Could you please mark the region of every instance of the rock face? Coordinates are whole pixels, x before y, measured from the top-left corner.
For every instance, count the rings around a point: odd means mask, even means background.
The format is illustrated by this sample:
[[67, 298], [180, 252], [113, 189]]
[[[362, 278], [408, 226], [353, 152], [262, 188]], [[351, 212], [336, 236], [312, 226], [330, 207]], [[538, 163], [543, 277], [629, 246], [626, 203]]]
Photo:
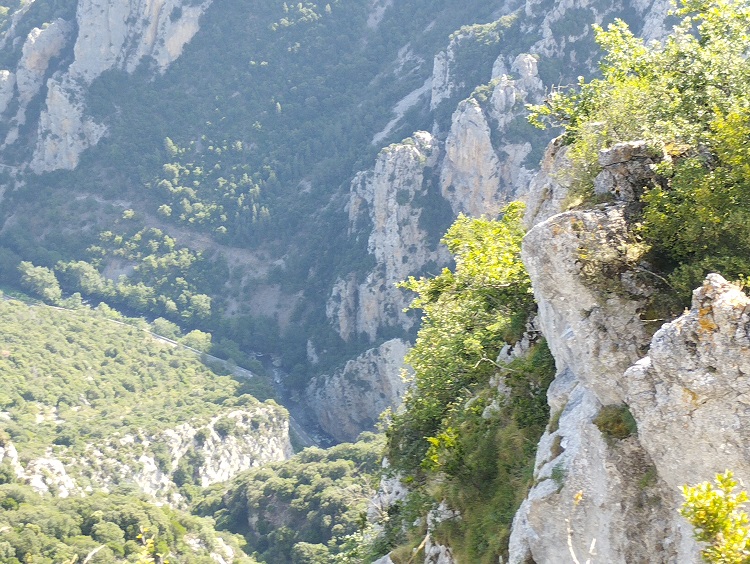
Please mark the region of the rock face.
[[145, 57], [152, 57], [161, 72], [182, 53], [184, 46], [198, 30], [198, 19], [210, 2], [184, 3], [180, 0], [130, 0], [126, 2], [112, 2], [108, 0], [86, 0], [79, 3], [76, 16], [79, 32], [74, 48], [75, 58], [69, 69], [70, 75], [89, 83], [105, 71], [115, 67], [132, 73]]
[[750, 299], [737, 287], [728, 283], [718, 274], [710, 274], [702, 286], [694, 291], [691, 310], [672, 322], [665, 325], [654, 335], [648, 355], [625, 372], [626, 400], [638, 423], [640, 441], [648, 452], [666, 483], [674, 490], [684, 484], [708, 479], [729, 468], [746, 484], [750, 483], [750, 444], [747, 431], [750, 426]]
[[[37, 96], [45, 98], [38, 120], [36, 144], [30, 163], [31, 170], [38, 173], [61, 169], [75, 169], [81, 153], [87, 148], [96, 144], [106, 132], [106, 127], [93, 121], [86, 113], [87, 87], [104, 72], [115, 69], [131, 73], [143, 62], [151, 60], [157, 71], [162, 72], [181, 54], [184, 47], [199, 29], [199, 18], [210, 4], [210, 0], [198, 4], [179, 0], [132, 0], [125, 2], [112, 2], [108, 0], [82, 0], [78, 3], [75, 22], [58, 19], [43, 28], [34, 28], [24, 40], [21, 57], [14, 72], [7, 70], [0, 72], [0, 110], [4, 113], [11, 105], [12, 98], [17, 98], [18, 106], [15, 116], [8, 116], [11, 126], [4, 140], [5, 148], [18, 142], [19, 128], [29, 119], [37, 120], [37, 116], [26, 116], [28, 104]], [[15, 22], [5, 35], [5, 42], [14, 38]]]
[[127, 436], [107, 442], [89, 445], [82, 457], [62, 450], [31, 461], [24, 467], [19, 464], [12, 445], [6, 444], [0, 453], [0, 461], [7, 456], [18, 477], [42, 493], [51, 492], [60, 497], [65, 497], [95, 490], [107, 491], [118, 484], [133, 483], [141, 491], [157, 500], [177, 505], [183, 501], [176, 488], [184, 482], [194, 483], [203, 487], [219, 482], [228, 480], [241, 471], [269, 462], [285, 460], [292, 455], [287, 413], [276, 404], [259, 404], [235, 409], [215, 416], [205, 424], [186, 423], [152, 435]]
[[[601, 153], [602, 171], [594, 182], [598, 191], [612, 195], [616, 202], [595, 209], [554, 214], [560, 184], [549, 190], [532, 190], [532, 194], [546, 194], [547, 202], [530, 202], [527, 219], [532, 228], [524, 239], [523, 258], [531, 277], [539, 307], [539, 323], [556, 361], [558, 375], [547, 393], [553, 419], [538, 446], [534, 486], [515, 517], [510, 546], [510, 562], [568, 562], [573, 559], [612, 562], [700, 562], [690, 526], [678, 515], [680, 485], [705, 481], [729, 467], [747, 480], [750, 449], [743, 436], [748, 424], [746, 400], [750, 367], [750, 299], [717, 275], [710, 275], [702, 287], [695, 291], [692, 310], [659, 330], [651, 339], [638, 315], [650, 290], [638, 277], [638, 244], [630, 235], [626, 211], [644, 184], [654, 180], [653, 167], [658, 158], [646, 151], [642, 143], [627, 143]], [[637, 426], [637, 434], [613, 439], [601, 417], [604, 408], [631, 411]], [[566, 165], [559, 148], [552, 146], [537, 186], [549, 186], [557, 165]]]
[[409, 345], [401, 339], [392, 339], [350, 361], [340, 370], [331, 375], [322, 375], [312, 380], [306, 391], [307, 401], [322, 428], [338, 441], [354, 441], [361, 432], [372, 430], [380, 415], [386, 408], [399, 406], [406, 390], [406, 383], [402, 377], [403, 359]]
[[56, 73], [47, 82], [48, 93], [45, 107], [41, 114], [37, 136], [38, 140], [30, 166], [37, 173], [61, 169], [74, 169], [81, 153], [98, 142], [106, 131], [105, 126], [96, 123], [85, 115], [85, 87], [104, 72], [111, 69], [121, 69], [130, 73], [149, 56], [154, 61], [159, 71], [163, 72], [182, 52], [184, 46], [199, 29], [198, 19], [210, 4], [210, 0], [195, 5], [181, 0], [133, 0], [121, 3], [113, 3], [108, 0], [84, 0], [79, 3], [76, 16], [78, 33], [74, 46], [74, 59], [67, 70]]
[[515, 120], [523, 118], [525, 104], [540, 101], [544, 87], [538, 76], [537, 59], [528, 53], [516, 56], [511, 67], [512, 75], [506, 74], [502, 55], [495, 63], [493, 71], [494, 87], [491, 94], [489, 108], [485, 109], [473, 98], [462, 102], [453, 117], [451, 129], [445, 144], [446, 155], [441, 170], [441, 188], [443, 196], [450, 202], [454, 212], [477, 216], [484, 214], [495, 215], [501, 206], [525, 191], [532, 174], [523, 164], [531, 149], [530, 142], [511, 139], [508, 132]]
[[451, 129], [445, 142], [445, 156], [442, 164], [440, 183], [442, 196], [450, 202], [455, 214], [463, 213], [476, 217], [483, 214], [495, 216], [501, 207], [525, 191], [532, 174], [523, 164], [531, 149], [531, 143], [524, 141], [514, 140], [508, 132], [515, 119], [523, 119], [525, 103], [539, 102], [544, 91], [542, 82], [538, 76], [536, 57], [528, 54], [520, 54], [515, 59], [510, 70], [517, 79], [506, 73], [502, 55], [495, 64], [493, 80], [495, 84], [486, 110], [474, 97], [461, 102], [453, 117]]
[[362, 277], [353, 274], [336, 282], [326, 308], [327, 315], [341, 336], [347, 340], [358, 334], [364, 334], [373, 342], [380, 328], [397, 325], [408, 330], [413, 324], [415, 319], [402, 311], [411, 302], [406, 293], [396, 288], [396, 283], [417, 272], [430, 261], [437, 261], [443, 256], [435, 249], [426, 248], [427, 233], [419, 223], [423, 212], [420, 200], [426, 197], [425, 172], [436, 163], [437, 151], [434, 138], [427, 132], [419, 132], [402, 143], [390, 146], [381, 152], [373, 171], [358, 174], [353, 182], [348, 207], [351, 234], [361, 234], [363, 225], [371, 226], [367, 248], [377, 264], [376, 268]]

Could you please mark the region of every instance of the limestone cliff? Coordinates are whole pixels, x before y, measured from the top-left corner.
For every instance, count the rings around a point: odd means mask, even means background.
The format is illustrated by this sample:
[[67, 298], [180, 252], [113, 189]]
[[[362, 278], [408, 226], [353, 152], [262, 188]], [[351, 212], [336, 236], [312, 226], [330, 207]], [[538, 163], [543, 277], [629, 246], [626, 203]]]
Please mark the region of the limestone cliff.
[[185, 422], [174, 428], [155, 433], [144, 432], [138, 435], [129, 435], [89, 444], [82, 456], [60, 447], [49, 448], [45, 455], [22, 464], [11, 442], [6, 442], [0, 449], [0, 463], [5, 457], [18, 478], [27, 482], [38, 491], [64, 497], [95, 491], [108, 491], [118, 485], [133, 484], [142, 492], [159, 501], [179, 505], [184, 501], [176, 489], [184, 483], [194, 483], [202, 487], [228, 480], [241, 471], [269, 462], [285, 460], [291, 456], [292, 449], [289, 437], [289, 422], [287, 412], [274, 404], [259, 404], [218, 413], [205, 423]]
[[[547, 193], [547, 203], [535, 202], [528, 207], [531, 215], [546, 207], [548, 212], [527, 218], [532, 227], [524, 240], [523, 258], [533, 282], [541, 329], [555, 357], [558, 375], [547, 393], [553, 420], [539, 443], [534, 474], [536, 482], [515, 518], [510, 547], [510, 562], [569, 562], [573, 556], [595, 562], [698, 562], [697, 550], [686, 523], [679, 515], [678, 485], [706, 480], [725, 467], [745, 468], [747, 452], [740, 436], [742, 406], [735, 402], [739, 391], [727, 394], [730, 380], [741, 387], [742, 359], [746, 346], [736, 339], [748, 299], [716, 276], [709, 277], [704, 288], [697, 291], [691, 312], [661, 329], [651, 340], [640, 314], [650, 291], [646, 273], [638, 261], [638, 245], [627, 219], [629, 206], [640, 187], [650, 180], [657, 157], [645, 153], [643, 143], [617, 145], [599, 157], [603, 169], [596, 180], [597, 189], [612, 194], [616, 202], [588, 210], [552, 214], [554, 190], [537, 190], [537, 194]], [[599, 417], [605, 409], [625, 410], [627, 406], [635, 418], [638, 434], [613, 439]], [[548, 153], [540, 186], [556, 176], [554, 163], [565, 163], [555, 146]], [[733, 424], [717, 423], [733, 412], [738, 415]], [[706, 377], [723, 381], [708, 391]]]
[[[198, 3], [169, 0], [165, 1], [139, 0], [112, 3], [108, 0], [83, 0], [77, 4], [75, 20], [58, 19], [41, 28], [33, 28], [26, 38], [14, 37], [17, 32], [14, 25], [5, 33], [4, 43], [23, 40], [22, 54], [15, 69], [2, 71], [0, 75], [0, 111], [4, 113], [17, 101], [15, 114], [8, 117], [10, 126], [2, 147], [8, 147], [18, 142], [19, 128], [30, 120], [37, 125], [35, 146], [29, 165], [35, 173], [76, 168], [81, 152], [99, 141], [106, 132], [106, 126], [91, 119], [86, 112], [87, 87], [106, 70], [123, 70], [131, 74], [140, 64], [152, 61], [157, 71], [162, 72], [181, 54], [184, 47], [199, 29], [198, 19], [209, 5], [211, 0]], [[43, 99], [40, 115], [26, 115], [29, 102], [38, 97]]]
[[354, 441], [361, 432], [372, 430], [382, 412], [401, 403], [407, 385], [402, 377], [403, 359], [409, 345], [401, 339], [392, 339], [352, 360], [341, 369], [330, 375], [319, 376], [312, 380], [306, 389], [307, 402], [322, 428], [338, 441]]
[[538, 75], [537, 58], [528, 54], [521, 54], [514, 58], [509, 75], [505, 68], [503, 54], [498, 58], [493, 69], [492, 92], [486, 109], [473, 97], [460, 103], [453, 117], [450, 131], [445, 141], [445, 155], [441, 168], [440, 184], [443, 197], [449, 201], [455, 214], [464, 213], [475, 217], [483, 214], [495, 216], [501, 207], [524, 192], [533, 173], [525, 165], [525, 160], [532, 149], [531, 143], [509, 135], [510, 128], [518, 118], [523, 119], [525, 104], [539, 102], [544, 92], [543, 84]]
[[395, 287], [396, 283], [419, 271], [430, 261], [440, 261], [444, 255], [426, 244], [427, 234], [419, 222], [423, 212], [420, 200], [425, 200], [427, 189], [425, 179], [427, 172], [437, 162], [437, 148], [433, 136], [425, 132], [418, 132], [411, 138], [382, 150], [372, 171], [359, 173], [353, 181], [348, 206], [350, 233], [356, 237], [366, 236], [362, 225], [370, 227], [367, 250], [376, 261], [377, 267], [364, 275], [352, 274], [336, 282], [326, 308], [328, 317], [340, 335], [347, 340], [358, 334], [365, 334], [372, 342], [382, 327], [392, 326], [408, 329], [415, 323], [414, 318], [403, 312], [411, 298]]

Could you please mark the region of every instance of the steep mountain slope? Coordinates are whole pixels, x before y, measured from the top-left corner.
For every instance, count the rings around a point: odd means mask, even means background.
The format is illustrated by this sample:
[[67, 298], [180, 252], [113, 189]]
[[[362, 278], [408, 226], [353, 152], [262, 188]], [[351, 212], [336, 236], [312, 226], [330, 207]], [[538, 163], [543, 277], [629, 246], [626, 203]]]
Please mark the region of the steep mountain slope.
[[[528, 127], [520, 115], [524, 101], [539, 101], [546, 85], [567, 81], [591, 67], [592, 35], [587, 22], [609, 20], [616, 15], [645, 20], [647, 33], [657, 35], [663, 5], [603, 3], [591, 7], [561, 6], [550, 13], [544, 4], [422, 2], [238, 3], [152, 5], [144, 1], [110, 9], [106, 3], [67, 3], [58, 7], [39, 0], [13, 16], [4, 37], [8, 130], [2, 156], [6, 171], [0, 235], [4, 282], [19, 284], [14, 264], [23, 259], [47, 268], [84, 259], [110, 280], [126, 275], [115, 289], [86, 283], [80, 267], [58, 267], [63, 289], [206, 330], [242, 349], [281, 353], [293, 386], [302, 389], [314, 374], [331, 373], [372, 345], [413, 332], [413, 320], [399, 313], [408, 299], [392, 289], [395, 281], [446, 263], [436, 243], [457, 212], [490, 213], [525, 188], [548, 137]], [[113, 242], [145, 235], [143, 228], [155, 229], [193, 254], [192, 263], [157, 270], [142, 261], [151, 254], [159, 261], [165, 252], [132, 253]], [[432, 132], [416, 136], [414, 163], [391, 161], [414, 150], [396, 148], [379, 156], [373, 177], [355, 172], [369, 166], [379, 147], [421, 128]]]

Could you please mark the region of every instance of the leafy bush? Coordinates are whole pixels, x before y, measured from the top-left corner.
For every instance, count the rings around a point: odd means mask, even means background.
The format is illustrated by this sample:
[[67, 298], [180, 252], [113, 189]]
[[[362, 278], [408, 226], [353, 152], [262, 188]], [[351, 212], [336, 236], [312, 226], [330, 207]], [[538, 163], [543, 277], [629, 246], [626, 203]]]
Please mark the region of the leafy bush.
[[537, 123], [545, 121], [564, 128], [579, 187], [588, 192], [599, 169], [598, 151], [621, 141], [644, 139], [666, 158], [659, 171], [663, 181], [647, 188], [642, 200], [641, 236], [651, 249], [649, 261], [665, 271], [671, 292], [683, 302], [708, 271], [718, 271], [735, 278], [750, 271], [750, 238], [746, 227], [750, 221], [750, 154], [745, 143], [750, 133], [750, 70], [746, 57], [750, 44], [746, 31], [750, 23], [750, 7], [740, 0], [688, 0], [675, 13], [682, 19], [664, 43], [646, 44], [632, 34], [625, 23], [618, 20], [605, 31], [595, 26], [597, 40], [605, 52], [601, 68], [603, 78], [587, 82], [581, 79], [577, 89], [554, 91], [543, 106], [532, 107], [531, 120]]
[[364, 526], [369, 499], [373, 496], [383, 444], [381, 436], [366, 433], [362, 435], [357, 443], [338, 445], [327, 450], [309, 447], [285, 462], [274, 463], [244, 473], [236, 477], [228, 484], [217, 485], [205, 491], [196, 501], [195, 510], [198, 514], [215, 517], [219, 529], [243, 534], [248, 541], [248, 551], [255, 551], [263, 562], [332, 562], [348, 540]]
[[[410, 279], [403, 286], [419, 293], [412, 305], [424, 310], [423, 326], [407, 359], [414, 369], [414, 383], [405, 400], [403, 412], [392, 415], [387, 431], [388, 457], [395, 470], [401, 472], [416, 491], [426, 493], [436, 502], [444, 500], [463, 517], [441, 523], [434, 533], [436, 539], [449, 544], [460, 562], [493, 562], [506, 553], [511, 521], [530, 484], [537, 442], [550, 418], [545, 394], [555, 372], [554, 360], [544, 342], [538, 343], [524, 356], [506, 365], [496, 363], [501, 346], [519, 339], [534, 308], [528, 276], [520, 260], [522, 205], [510, 204], [500, 221], [460, 217], [443, 238], [455, 258], [456, 267], [430, 279]], [[392, 545], [406, 541], [393, 532], [402, 526], [413, 527], [414, 517], [396, 507], [384, 529]], [[499, 394], [496, 380], [502, 380], [507, 393]]]
[[394, 416], [389, 431], [389, 457], [395, 465], [413, 472], [420, 467], [428, 445], [424, 437], [437, 436], [443, 428], [442, 421], [454, 411], [459, 410], [477, 384], [486, 382], [494, 371], [494, 361], [504, 342], [515, 340], [520, 334], [533, 305], [529, 280], [520, 258], [522, 204], [513, 204], [505, 209], [502, 221], [460, 217], [448, 231], [443, 240], [454, 255], [456, 262], [455, 273], [447, 269], [434, 278], [409, 279], [401, 286], [419, 294], [410, 307], [424, 310], [423, 322], [415, 345], [407, 355], [406, 361], [415, 371], [414, 386], [405, 399], [405, 412]]
[[697, 541], [708, 544], [700, 553], [706, 562], [718, 564], [747, 564], [750, 560], [750, 519], [743, 508], [749, 499], [745, 491], [736, 492], [737, 482], [730, 471], [716, 475], [716, 485], [706, 482], [693, 486], [683, 485], [683, 495], [685, 499], [680, 512], [694, 527], [694, 535]]

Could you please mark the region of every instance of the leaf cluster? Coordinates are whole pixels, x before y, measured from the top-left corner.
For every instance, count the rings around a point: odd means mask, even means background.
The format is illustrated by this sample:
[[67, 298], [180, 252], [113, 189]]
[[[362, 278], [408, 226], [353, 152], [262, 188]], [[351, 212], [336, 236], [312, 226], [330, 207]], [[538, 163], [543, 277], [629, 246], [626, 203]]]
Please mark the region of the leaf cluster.
[[272, 563], [285, 562], [296, 564], [320, 564], [336, 561], [337, 555], [348, 541], [365, 526], [365, 516], [369, 502], [374, 494], [383, 445], [382, 436], [364, 433], [356, 443], [338, 445], [326, 450], [318, 448], [308, 448], [286, 461], [267, 465], [260, 469], [249, 471], [238, 476], [229, 483], [212, 487], [196, 502], [195, 510], [198, 514], [214, 516], [218, 528], [245, 535], [248, 545], [247, 550], [254, 552], [260, 561]]
[[683, 495], [685, 500], [680, 510], [681, 515], [693, 525], [695, 539], [708, 545], [701, 551], [704, 561], [719, 564], [747, 564], [750, 560], [750, 521], [744, 508], [749, 498], [745, 491], [735, 491], [738, 484], [730, 471], [716, 475], [715, 485], [707, 482], [692, 486], [683, 486]]
[[[423, 325], [407, 360], [414, 370], [413, 385], [405, 398], [403, 411], [393, 414], [386, 432], [389, 462], [419, 491], [427, 492], [437, 502], [444, 500], [463, 517], [440, 524], [435, 537], [449, 543], [457, 557], [468, 562], [494, 562], [506, 552], [511, 520], [529, 485], [536, 444], [550, 416], [545, 393], [555, 373], [554, 361], [545, 343], [536, 344], [527, 355], [508, 364], [497, 364], [498, 351], [507, 343], [514, 343], [521, 335], [534, 306], [529, 280], [520, 258], [522, 205], [515, 203], [506, 208], [500, 221], [459, 217], [443, 239], [456, 260], [455, 270], [446, 269], [435, 278], [410, 279], [401, 285], [418, 293], [412, 305], [424, 311]], [[408, 523], [407, 515], [393, 515], [394, 523]]]
[[59, 498], [39, 495], [28, 486], [16, 483], [0, 484], [0, 560], [7, 564], [35, 563], [42, 564], [57, 564], [87, 561], [93, 564], [115, 564], [130, 562], [155, 562], [166, 556], [169, 561], [190, 564], [209, 564], [214, 562], [211, 552], [221, 553], [221, 546], [225, 544], [233, 549], [237, 563], [252, 564], [254, 560], [243, 557], [238, 540], [229, 535], [219, 538], [210, 521], [164, 506], [159, 507], [136, 495], [122, 493], [106, 494], [96, 493], [85, 497]]

